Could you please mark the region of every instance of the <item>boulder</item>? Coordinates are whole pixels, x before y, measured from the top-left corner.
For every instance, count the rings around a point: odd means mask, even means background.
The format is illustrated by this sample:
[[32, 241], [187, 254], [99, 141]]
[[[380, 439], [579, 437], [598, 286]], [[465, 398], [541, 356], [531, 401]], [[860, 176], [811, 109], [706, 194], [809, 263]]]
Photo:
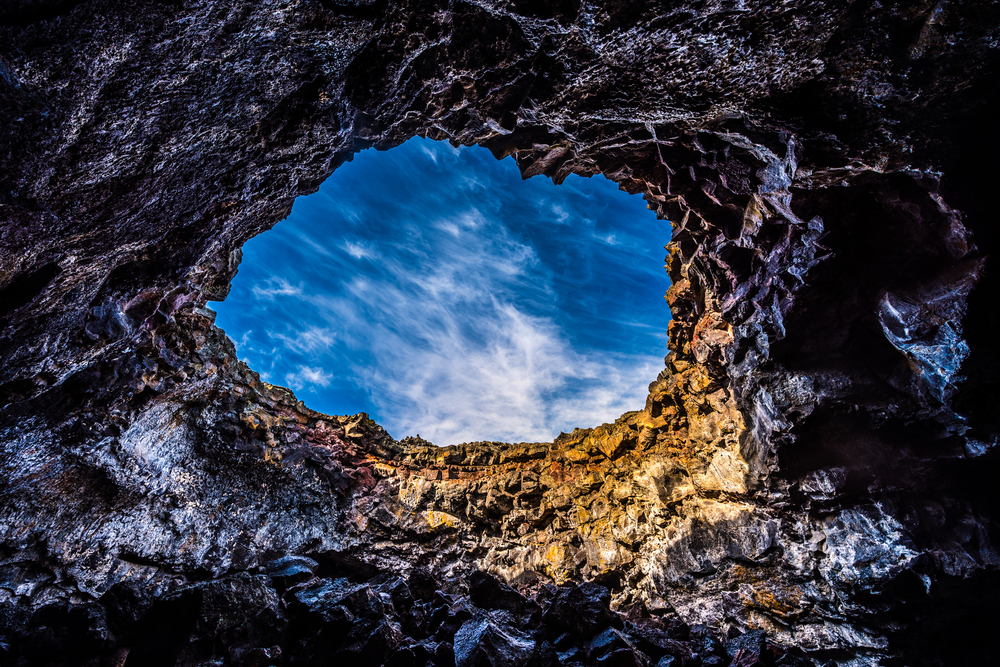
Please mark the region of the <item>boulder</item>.
[[277, 590], [282, 591], [295, 584], [311, 580], [319, 564], [315, 560], [302, 556], [286, 556], [286, 557], [272, 561], [263, 566], [263, 571], [271, 580]]
[[537, 643], [531, 636], [518, 630], [515, 624], [506, 612], [494, 612], [490, 614], [483, 614], [467, 621], [454, 636], [455, 667], [523, 667], [529, 665], [536, 653]]
[[552, 603], [545, 615], [546, 622], [558, 628], [569, 632], [580, 638], [592, 637], [597, 631], [611, 624], [613, 614], [610, 610], [610, 592], [604, 586], [591, 582], [587, 582], [570, 589], [561, 591]]
[[383, 619], [373, 626], [369, 623], [358, 623], [349, 633], [347, 645], [333, 654], [333, 662], [351, 665], [353, 667], [379, 667], [386, 664], [388, 657], [393, 654], [404, 638], [397, 624], [387, 619]]
[[612, 627], [608, 627], [588, 641], [585, 646], [586, 655], [590, 660], [594, 661], [620, 649], [636, 650], [635, 644], [625, 635], [620, 631]]
[[[690, 659], [691, 649], [687, 644], [670, 636], [671, 629], [658, 622], [654, 623], [651, 619], [641, 619], [635, 622], [627, 622], [624, 627], [628, 635], [640, 650], [655, 660], [665, 656], [675, 657], [679, 659]], [[686, 630], [688, 626], [682, 626]]]
[[235, 648], [230, 650], [231, 663], [236, 667], [270, 667], [273, 665], [280, 665], [282, 661], [282, 651], [280, 646], [275, 645], [267, 648], [261, 647], [246, 646]]
[[537, 605], [530, 601], [510, 586], [487, 573], [477, 570], [469, 578], [469, 595], [472, 602], [483, 609], [501, 609], [506, 610], [516, 615], [522, 615], [528, 612], [539, 609]]
[[770, 667], [775, 664], [774, 656], [767, 644], [765, 632], [760, 630], [750, 630], [743, 635], [727, 641], [725, 647], [726, 652], [731, 659], [733, 667]]
[[596, 660], [595, 664], [601, 667], [645, 667], [649, 664], [647, 657], [635, 650], [628, 648], [619, 648]]

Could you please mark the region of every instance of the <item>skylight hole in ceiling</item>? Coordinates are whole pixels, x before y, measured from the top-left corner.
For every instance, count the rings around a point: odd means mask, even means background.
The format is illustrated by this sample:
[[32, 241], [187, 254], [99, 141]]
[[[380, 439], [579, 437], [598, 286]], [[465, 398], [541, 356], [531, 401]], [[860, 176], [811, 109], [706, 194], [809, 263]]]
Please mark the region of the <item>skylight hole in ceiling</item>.
[[670, 313], [662, 297], [670, 283], [663, 268], [664, 244], [669, 241], [670, 223], [656, 219], [641, 197], [628, 195], [607, 179], [571, 177], [558, 187], [545, 177], [522, 181], [513, 159], [498, 161], [485, 148], [454, 148], [447, 143], [415, 138], [388, 152], [364, 151], [330, 177], [315, 194], [298, 198], [288, 219], [248, 242], [228, 300], [217, 305], [218, 323], [236, 343], [238, 354], [267, 382], [292, 388], [309, 407], [332, 415], [367, 412], [396, 438], [417, 434], [439, 445], [478, 440], [550, 441], [562, 431], [596, 426], [644, 405], [648, 385], [663, 367]]

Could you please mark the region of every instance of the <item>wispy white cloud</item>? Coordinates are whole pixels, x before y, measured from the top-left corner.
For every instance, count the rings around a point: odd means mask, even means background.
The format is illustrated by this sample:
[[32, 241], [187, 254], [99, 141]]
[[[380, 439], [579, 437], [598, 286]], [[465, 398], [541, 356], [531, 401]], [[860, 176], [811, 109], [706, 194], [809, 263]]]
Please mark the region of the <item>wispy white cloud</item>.
[[569, 221], [570, 215], [564, 206], [558, 203], [553, 203], [551, 206], [551, 211], [553, 216], [552, 221], [557, 224], [564, 224]]
[[252, 342], [251, 344], [253, 331], [252, 329], [247, 331], [236, 341], [235, 341], [239, 349], [244, 350], [248, 350], [251, 348]]
[[299, 233], [294, 235], [304, 246], [309, 248], [315, 254], [328, 258], [333, 257], [333, 253], [326, 247], [315, 240], [309, 235], [305, 233]]
[[252, 286], [252, 293], [257, 299], [266, 300], [273, 300], [277, 297], [292, 296], [302, 295], [302, 285], [293, 285], [283, 278], [279, 277], [272, 277], [260, 284]]
[[[620, 290], [640, 282], [639, 256], [662, 278], [660, 241], [648, 258], [636, 232], [612, 224], [593, 193], [598, 184], [580, 179], [582, 189], [557, 188], [570, 196], [550, 199], [551, 183], [530, 181], [531, 195], [506, 195], [500, 186], [509, 180], [522, 188], [518, 174], [504, 175], [491, 156], [484, 156], [492, 171], [472, 175], [477, 158], [442, 143], [420, 142], [377, 157], [401, 156], [396, 166], [359, 171], [356, 180], [324, 183], [319, 204], [295, 205], [301, 220], [282, 222], [260, 246], [261, 265], [268, 267], [243, 293], [257, 301], [242, 314], [254, 327], [240, 341], [252, 353], [251, 366], [267, 380], [285, 383], [318, 410], [369, 411], [397, 438], [417, 433], [440, 445], [472, 440], [549, 441], [561, 431], [597, 425], [643, 405], [648, 384], [662, 368], [662, 329], [643, 313], [626, 312]], [[233, 292], [251, 275], [249, 267], [242, 267]], [[292, 259], [291, 267], [279, 268], [282, 252]], [[650, 297], [660, 303], [666, 283]], [[604, 329], [611, 342], [598, 340]]]
[[663, 366], [660, 357], [640, 355], [609, 355], [600, 352], [582, 353], [573, 349], [564, 333], [548, 318], [531, 317], [510, 303], [493, 302], [490, 309], [475, 320], [478, 335], [468, 336], [453, 315], [434, 313], [439, 326], [430, 326], [430, 321], [418, 322], [421, 345], [407, 345], [403, 335], [383, 331], [374, 355], [379, 373], [365, 373], [365, 368], [355, 368], [383, 414], [392, 416], [388, 426], [400, 436], [417, 432], [439, 445], [486, 438], [505, 440], [550, 440], [561, 431], [612, 420], [626, 411], [643, 407], [646, 385]]
[[361, 360], [347, 363], [355, 382], [366, 389], [387, 428], [397, 437], [417, 433], [441, 445], [477, 439], [550, 440], [562, 430], [599, 424], [643, 405], [646, 386], [663, 364], [658, 356], [609, 355], [598, 351], [578, 351], [551, 317], [530, 314], [516, 302], [531, 292], [543, 300], [552, 298], [552, 288], [533, 248], [513, 237], [507, 228], [477, 213], [465, 213], [433, 221], [429, 226], [403, 225], [400, 235], [408, 241], [382, 250], [378, 275], [356, 275], [347, 280], [345, 297], [318, 294], [308, 297], [310, 305], [341, 333], [341, 341], [359, 351]]
[[[317, 216], [321, 208], [323, 218], [343, 221], [355, 225], [364, 221], [366, 212], [353, 198], [336, 197], [322, 189], [310, 197], [315, 197], [315, 209], [300, 215]], [[296, 217], [300, 214], [298, 210], [293, 209], [292, 217]], [[296, 201], [296, 207], [304, 200], [300, 199]]]
[[330, 328], [313, 326], [300, 331], [294, 331], [290, 333], [271, 333], [272, 337], [282, 342], [284, 346], [300, 353], [315, 353], [331, 347], [335, 341], [336, 335]]
[[480, 192], [490, 188], [490, 183], [487, 179], [463, 173], [460, 177], [460, 184], [463, 189], [469, 192]]
[[457, 238], [461, 235], [461, 231], [458, 225], [453, 220], [442, 220], [437, 223], [437, 228]]
[[377, 252], [367, 243], [348, 240], [343, 245], [344, 249], [348, 254], [356, 259], [372, 259], [377, 257]]
[[330, 385], [333, 375], [321, 368], [301, 365], [297, 367], [296, 371], [286, 374], [285, 379], [286, 384], [291, 388], [297, 390], [318, 387], [324, 388]]
[[427, 144], [421, 144], [420, 149], [421, 153], [427, 157], [436, 165], [439, 159], [438, 152], [434, 146]]
[[431, 160], [436, 165], [442, 161], [446, 161], [450, 164], [453, 163], [455, 158], [459, 154], [459, 149], [453, 146], [448, 142], [434, 142], [420, 141], [418, 147], [419, 152]]

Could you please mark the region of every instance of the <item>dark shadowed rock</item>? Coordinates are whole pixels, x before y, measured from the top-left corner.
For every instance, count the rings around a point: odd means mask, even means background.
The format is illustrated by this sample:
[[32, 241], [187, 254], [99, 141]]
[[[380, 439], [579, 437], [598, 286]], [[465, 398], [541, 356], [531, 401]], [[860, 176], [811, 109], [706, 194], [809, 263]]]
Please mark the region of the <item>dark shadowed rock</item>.
[[288, 556], [269, 563], [264, 566], [264, 572], [271, 579], [278, 590], [283, 590], [292, 585], [310, 580], [318, 566], [317, 562], [309, 558], [300, 556]]
[[133, 636], [133, 645], [129, 653], [124, 667], [171, 667], [177, 663], [178, 656], [189, 646], [192, 633], [199, 620], [202, 598], [200, 590], [193, 588], [179, 591], [154, 602], [140, 622]]
[[503, 611], [480, 615], [467, 621], [455, 635], [454, 650], [456, 667], [524, 667], [531, 664], [537, 649], [537, 643], [531, 636], [520, 631], [507, 613]]
[[233, 665], [240, 667], [270, 667], [274, 665], [278, 665], [282, 663], [282, 652], [280, 646], [262, 647], [246, 646], [232, 649], [230, 653]]
[[733, 667], [770, 667], [775, 664], [774, 655], [768, 646], [765, 632], [758, 630], [750, 630], [741, 636], [727, 641], [725, 645], [725, 651], [731, 659]]
[[324, 623], [346, 622], [350, 624], [354, 622], [355, 616], [345, 603], [348, 597], [362, 589], [369, 589], [366, 585], [353, 583], [345, 578], [337, 579], [317, 579], [288, 591], [289, 595], [293, 596], [289, 603], [291, 608], [296, 610], [299, 615], [315, 616], [317, 621]]
[[648, 667], [649, 663], [647, 657], [634, 649], [626, 648], [620, 648], [596, 659], [595, 664], [604, 667]]
[[667, 655], [679, 658], [688, 658], [692, 649], [690, 645], [683, 643], [682, 639], [687, 639], [688, 634], [675, 628], [671, 631], [669, 624], [664, 623], [658, 619], [637, 619], [635, 622], [625, 622], [625, 630], [630, 638], [641, 651], [655, 660]]
[[609, 627], [586, 642], [585, 647], [587, 657], [591, 660], [596, 660], [620, 649], [625, 649], [634, 650], [636, 647], [630, 638], [617, 629]]
[[376, 621], [370, 617], [365, 619], [367, 623], [356, 623], [352, 628], [345, 641], [347, 645], [333, 653], [332, 660], [363, 667], [378, 667], [386, 664], [388, 657], [392, 655], [404, 638], [397, 624], [387, 619]]
[[[24, 639], [22, 650], [34, 664], [61, 665], [70, 665], [97, 660], [115, 641], [114, 635], [110, 632], [104, 607], [97, 604], [80, 605], [52, 604], [41, 607], [33, 613], [22, 631]], [[14, 646], [15, 638], [8, 635], [4, 651], [10, 655]]]
[[479, 607], [486, 609], [501, 609], [506, 610], [518, 616], [538, 610], [537, 605], [528, 601], [524, 596], [505, 583], [482, 571], [475, 571], [469, 577], [469, 592], [470, 600]]
[[430, 600], [438, 589], [437, 582], [431, 573], [425, 568], [415, 568], [410, 573], [407, 582], [409, 590], [413, 596], [425, 601]]
[[590, 637], [603, 627], [607, 626], [612, 618], [609, 608], [610, 594], [607, 588], [590, 582], [586, 582], [570, 589], [564, 589], [553, 601], [546, 614], [546, 621], [556, 627], [561, 628], [580, 638]]
[[266, 577], [240, 573], [233, 576], [188, 586], [155, 601], [139, 625], [133, 638], [134, 644], [128, 655], [128, 665], [169, 664], [180, 655], [208, 657], [219, 651], [227, 655], [246, 656], [246, 660], [253, 662], [256, 647], [270, 652], [283, 636], [287, 620], [279, 598]]

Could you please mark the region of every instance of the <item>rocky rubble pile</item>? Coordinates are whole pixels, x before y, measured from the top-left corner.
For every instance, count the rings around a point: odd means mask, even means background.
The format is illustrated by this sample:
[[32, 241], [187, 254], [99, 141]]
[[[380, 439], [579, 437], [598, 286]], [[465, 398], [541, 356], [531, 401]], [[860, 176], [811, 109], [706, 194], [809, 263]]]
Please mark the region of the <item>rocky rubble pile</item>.
[[4, 619], [22, 629], [2, 637], [2, 665], [150, 665], [264, 667], [275, 665], [333, 665], [405, 667], [541, 667], [597, 665], [611, 667], [806, 667], [815, 663], [768, 641], [762, 630], [720, 637], [706, 627], [651, 615], [639, 606], [626, 615], [610, 610], [610, 590], [592, 581], [574, 586], [541, 585], [523, 593], [479, 570], [464, 580], [439, 581], [427, 569], [415, 569], [406, 576], [387, 573], [364, 576], [362, 570], [327, 567], [307, 557], [285, 557], [256, 570], [183, 586], [151, 600], [141, 588], [121, 583], [96, 602], [85, 605], [52, 604], [20, 619]]

